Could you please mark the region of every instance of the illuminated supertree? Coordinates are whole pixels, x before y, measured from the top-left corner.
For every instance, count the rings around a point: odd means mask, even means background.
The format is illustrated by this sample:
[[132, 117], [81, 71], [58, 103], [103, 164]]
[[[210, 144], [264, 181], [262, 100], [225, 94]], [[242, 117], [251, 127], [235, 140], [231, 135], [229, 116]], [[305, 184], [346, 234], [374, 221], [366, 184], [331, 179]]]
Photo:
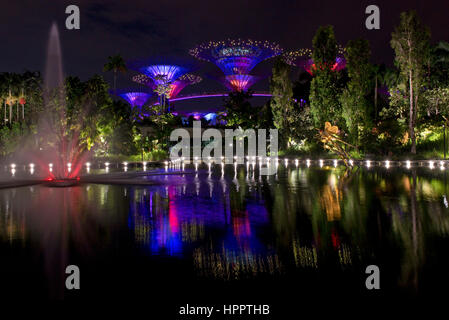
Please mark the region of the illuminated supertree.
[[149, 77], [143, 74], [139, 74], [132, 77], [132, 81], [140, 84], [150, 88], [152, 90], [156, 89], [157, 86], [153, 80]]
[[137, 107], [135, 106], [141, 107], [145, 104], [152, 95], [151, 93], [145, 92], [137, 91], [133, 89], [128, 89], [130, 90], [121, 90], [117, 92], [118, 97], [119, 96], [128, 102], [132, 107]]
[[160, 104], [165, 106], [166, 110], [170, 112], [169, 100], [171, 96], [172, 86], [177, 80], [187, 73], [187, 71], [191, 69], [191, 67], [183, 63], [177, 63], [167, 62], [165, 58], [161, 62], [156, 59], [149, 61], [135, 61], [128, 63], [128, 67], [133, 70], [137, 71], [149, 77], [154, 84], [154, 86], [150, 84], [148, 79], [143, 80], [149, 83], [152, 90], [158, 94]]
[[234, 75], [238, 74], [243, 75], [248, 75], [255, 66], [262, 61], [272, 57], [280, 55], [283, 51], [278, 44], [265, 41], [243, 40], [239, 39], [237, 40], [215, 41], [211, 41], [207, 43], [201, 44], [189, 51], [191, 55], [198, 59], [211, 62], [215, 64], [223, 71], [226, 76]]
[[236, 74], [234, 75], [229, 75], [222, 78], [224, 85], [233, 91], [245, 91], [249, 89], [253, 84], [259, 80], [260, 80], [260, 77], [251, 75], [243, 74]]
[[[293, 66], [300, 67], [304, 68], [309, 74], [313, 75], [314, 70], [316, 67], [312, 57], [312, 50], [308, 49], [301, 49], [296, 51], [291, 51], [284, 54], [284, 58], [285, 62]], [[330, 66], [333, 71], [339, 71], [343, 70], [346, 66], [346, 61], [344, 55], [344, 48], [338, 46], [337, 50], [337, 54], [335, 62]]]
[[[168, 94], [168, 99], [175, 98], [186, 86], [196, 84], [203, 80], [201, 77], [196, 75], [187, 73], [181, 76], [176, 80], [170, 83], [170, 90]], [[158, 85], [149, 77], [145, 75], [141, 74], [133, 77], [133, 81], [146, 86], [152, 89], [152, 90], [156, 90]]]
[[165, 81], [170, 83], [174, 81], [186, 73], [187, 73], [188, 69], [187, 67], [183, 67], [179, 65], [171, 64], [148, 64], [144, 62], [133, 62], [129, 64], [131, 69], [138, 71], [149, 77], [158, 85]]

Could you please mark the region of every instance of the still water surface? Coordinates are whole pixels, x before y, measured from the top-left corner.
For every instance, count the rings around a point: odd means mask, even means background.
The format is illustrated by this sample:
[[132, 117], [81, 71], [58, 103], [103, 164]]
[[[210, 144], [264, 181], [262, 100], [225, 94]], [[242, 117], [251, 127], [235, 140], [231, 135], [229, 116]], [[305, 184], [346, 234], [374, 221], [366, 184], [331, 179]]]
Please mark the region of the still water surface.
[[[348, 171], [343, 168], [285, 167], [281, 165], [276, 176], [264, 177], [242, 165], [236, 170], [231, 166], [215, 166], [210, 173], [206, 167], [195, 170], [186, 166], [186, 175], [140, 177], [135, 179], [151, 179], [159, 183], [153, 186], [86, 184], [68, 188], [50, 188], [40, 185], [0, 190], [0, 280], [12, 297], [69, 298], [89, 297], [128, 297], [161, 294], [183, 302], [186, 293], [193, 299], [198, 289], [203, 299], [231, 291], [256, 296], [282, 297], [283, 287], [293, 288], [298, 295], [313, 291], [343, 291], [354, 295], [365, 294], [365, 267], [374, 264], [380, 266], [382, 294], [412, 297], [430, 293], [449, 285], [449, 221], [447, 173], [438, 169], [359, 168]], [[64, 290], [65, 267], [71, 264], [79, 265], [82, 275], [82, 290], [77, 294]]]

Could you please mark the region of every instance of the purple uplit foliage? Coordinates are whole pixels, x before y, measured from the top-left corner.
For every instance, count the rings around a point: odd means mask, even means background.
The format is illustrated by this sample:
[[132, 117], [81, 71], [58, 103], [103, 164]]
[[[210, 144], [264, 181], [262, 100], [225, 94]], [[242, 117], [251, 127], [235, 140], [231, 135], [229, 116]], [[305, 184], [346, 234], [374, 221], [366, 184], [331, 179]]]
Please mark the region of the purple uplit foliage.
[[210, 125], [215, 125], [220, 124], [224, 125], [227, 123], [223, 120], [219, 121], [218, 118], [218, 114], [215, 112], [192, 112], [181, 115], [181, 119], [184, 125], [190, 125], [189, 121], [191, 116], [193, 119], [197, 121], [202, 119], [206, 120], [209, 124]]
[[151, 93], [141, 92], [135, 92], [132, 91], [128, 92], [124, 92], [116, 94], [128, 102], [132, 107], [137, 107], [135, 106], [141, 107], [145, 104], [152, 95]]
[[304, 107], [306, 105], [307, 101], [304, 99], [300, 98], [299, 100], [297, 99], [293, 99], [295, 103], [297, 103], [300, 107]]
[[381, 95], [385, 96], [386, 97], [390, 97], [391, 95], [390, 91], [389, 90], [388, 86], [379, 86], [377, 90], [377, 92]]
[[198, 59], [214, 63], [223, 71], [226, 76], [238, 74], [249, 74], [252, 69], [260, 62], [269, 58], [280, 55], [283, 51], [277, 44], [266, 41], [240, 40], [215, 41], [212, 41], [208, 43], [202, 44], [190, 50], [190, 54]]
[[260, 79], [260, 77], [249, 75], [239, 74], [234, 75], [224, 76], [224, 83], [226, 87], [233, 91], [246, 91], [256, 82]]

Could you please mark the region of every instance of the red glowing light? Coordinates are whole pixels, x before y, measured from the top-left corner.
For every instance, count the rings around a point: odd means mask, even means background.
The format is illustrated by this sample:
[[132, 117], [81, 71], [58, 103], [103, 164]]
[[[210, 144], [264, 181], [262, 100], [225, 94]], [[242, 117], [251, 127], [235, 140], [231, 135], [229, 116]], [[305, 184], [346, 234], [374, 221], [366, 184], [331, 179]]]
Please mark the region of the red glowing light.
[[340, 239], [336, 231], [334, 229], [331, 234], [331, 238], [333, 247], [336, 248], [340, 246]]
[[170, 229], [172, 233], [177, 233], [179, 230], [179, 225], [178, 214], [176, 206], [176, 195], [175, 191], [173, 187], [169, 187], [169, 198], [170, 202], [169, 209], [169, 223]]

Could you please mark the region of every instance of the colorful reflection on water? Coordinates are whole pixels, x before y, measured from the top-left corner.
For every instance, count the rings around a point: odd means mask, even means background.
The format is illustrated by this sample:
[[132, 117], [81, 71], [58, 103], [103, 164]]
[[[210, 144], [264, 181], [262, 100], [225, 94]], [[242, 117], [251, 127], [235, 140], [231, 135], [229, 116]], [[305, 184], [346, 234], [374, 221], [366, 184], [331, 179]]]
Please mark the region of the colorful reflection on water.
[[[174, 266], [179, 262], [191, 266], [193, 274], [186, 272], [186, 276], [199, 278], [229, 280], [254, 278], [261, 275], [287, 278], [303, 272], [319, 274], [348, 273], [357, 279], [368, 264], [375, 264], [387, 272], [388, 288], [402, 288], [414, 292], [419, 291], [423, 283], [422, 279], [433, 279], [432, 274], [449, 268], [449, 260], [446, 253], [449, 242], [449, 220], [447, 174], [438, 170], [422, 169], [407, 170], [323, 168], [279, 167], [278, 175], [270, 177], [259, 176], [257, 171], [242, 165], [235, 170], [233, 165], [196, 171], [187, 167], [188, 174], [182, 175], [143, 177], [135, 179], [153, 179], [161, 184], [154, 186], [84, 185], [70, 188], [56, 189], [39, 186], [0, 190], [0, 254], [7, 252], [11, 260], [0, 268], [4, 275], [20, 262], [34, 263], [39, 272], [46, 275], [57, 283], [64, 275], [54, 278], [52, 270], [61, 269], [75, 259], [87, 266], [110, 256], [125, 252], [137, 261], [148, 259], [155, 263], [160, 259], [169, 259]], [[442, 284], [449, 282], [445, 275], [440, 280]]]

